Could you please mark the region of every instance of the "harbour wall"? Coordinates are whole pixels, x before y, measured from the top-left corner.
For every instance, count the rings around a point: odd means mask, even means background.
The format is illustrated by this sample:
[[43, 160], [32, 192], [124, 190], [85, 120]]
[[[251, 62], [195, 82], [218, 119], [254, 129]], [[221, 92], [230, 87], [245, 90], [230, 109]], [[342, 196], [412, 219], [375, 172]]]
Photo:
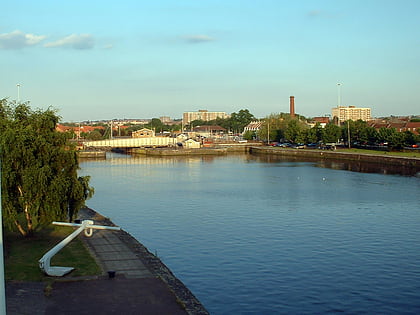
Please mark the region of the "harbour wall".
[[266, 147], [249, 147], [249, 152], [253, 154], [265, 154], [285, 156], [298, 158], [299, 157], [319, 159], [324, 160], [322, 159], [340, 160], [362, 162], [408, 167], [412, 167], [418, 169], [420, 172], [420, 158], [405, 157], [389, 156], [391, 155], [364, 154], [344, 152], [297, 149], [293, 149]]

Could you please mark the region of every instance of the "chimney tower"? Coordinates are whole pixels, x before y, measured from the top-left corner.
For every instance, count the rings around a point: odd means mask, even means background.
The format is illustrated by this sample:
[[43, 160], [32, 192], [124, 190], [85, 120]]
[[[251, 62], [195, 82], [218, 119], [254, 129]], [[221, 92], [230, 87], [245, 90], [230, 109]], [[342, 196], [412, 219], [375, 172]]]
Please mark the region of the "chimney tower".
[[290, 117], [293, 118], [295, 117], [295, 111], [294, 100], [294, 96], [290, 96]]

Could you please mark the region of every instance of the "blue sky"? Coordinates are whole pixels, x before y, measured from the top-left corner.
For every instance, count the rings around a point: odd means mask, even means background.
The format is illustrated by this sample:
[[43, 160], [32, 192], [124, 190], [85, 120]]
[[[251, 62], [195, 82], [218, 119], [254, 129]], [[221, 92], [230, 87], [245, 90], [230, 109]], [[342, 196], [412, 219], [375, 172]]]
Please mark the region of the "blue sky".
[[272, 113], [289, 112], [289, 95], [294, 95], [296, 112], [307, 117], [328, 115], [339, 100], [337, 83], [341, 83], [341, 104], [371, 107], [373, 116], [420, 114], [420, 1], [414, 0], [340, 0], [322, 1], [242, 0], [110, 1], [16, 1], [2, 0], [0, 7], [0, 98], [17, 99], [17, 84], [20, 83], [20, 101], [30, 101], [33, 108], [57, 108], [64, 121], [73, 121], [120, 118], [151, 118], [165, 115], [174, 118], [181, 118], [183, 112], [203, 109], [233, 113], [246, 108], [258, 118]]

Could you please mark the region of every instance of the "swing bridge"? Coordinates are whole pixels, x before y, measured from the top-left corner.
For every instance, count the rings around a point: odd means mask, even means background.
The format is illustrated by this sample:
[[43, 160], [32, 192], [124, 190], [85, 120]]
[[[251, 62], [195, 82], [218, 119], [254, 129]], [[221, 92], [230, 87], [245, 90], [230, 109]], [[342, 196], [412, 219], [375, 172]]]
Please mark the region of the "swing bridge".
[[176, 138], [166, 137], [144, 137], [140, 138], [117, 138], [104, 140], [88, 141], [83, 142], [84, 147], [91, 148], [129, 148], [152, 147], [167, 147], [174, 146], [180, 141]]

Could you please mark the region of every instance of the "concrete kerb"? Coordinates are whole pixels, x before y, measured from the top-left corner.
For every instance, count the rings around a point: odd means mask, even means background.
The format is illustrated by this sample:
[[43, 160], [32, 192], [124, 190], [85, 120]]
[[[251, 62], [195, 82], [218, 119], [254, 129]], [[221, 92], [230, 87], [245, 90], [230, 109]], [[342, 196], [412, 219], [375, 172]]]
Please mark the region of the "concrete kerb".
[[[130, 258], [127, 263], [123, 265], [122, 260], [118, 260], [122, 264], [116, 272], [116, 277], [133, 278], [148, 278], [153, 277], [161, 279], [167, 285], [169, 290], [175, 295], [179, 303], [184, 307], [188, 314], [209, 314], [205, 308], [185, 285], [178, 279], [175, 276], [166, 265], [162, 263], [160, 259], [148, 251], [148, 249], [125, 231], [104, 231], [94, 232], [99, 247], [105, 243], [111, 243], [119, 244], [120, 248], [120, 253], [124, 252], [125, 256]], [[104, 272], [102, 277], [107, 277], [109, 269], [114, 269], [110, 267], [116, 266], [112, 264], [113, 258], [108, 256], [108, 262], [105, 254], [101, 256], [100, 252], [106, 253], [107, 250], [112, 251], [111, 244], [108, 244], [101, 248], [96, 248], [94, 236], [90, 239], [82, 236], [82, 238]], [[112, 221], [89, 208], [83, 208], [79, 213], [79, 219], [90, 219], [95, 221], [95, 224], [115, 226]]]

